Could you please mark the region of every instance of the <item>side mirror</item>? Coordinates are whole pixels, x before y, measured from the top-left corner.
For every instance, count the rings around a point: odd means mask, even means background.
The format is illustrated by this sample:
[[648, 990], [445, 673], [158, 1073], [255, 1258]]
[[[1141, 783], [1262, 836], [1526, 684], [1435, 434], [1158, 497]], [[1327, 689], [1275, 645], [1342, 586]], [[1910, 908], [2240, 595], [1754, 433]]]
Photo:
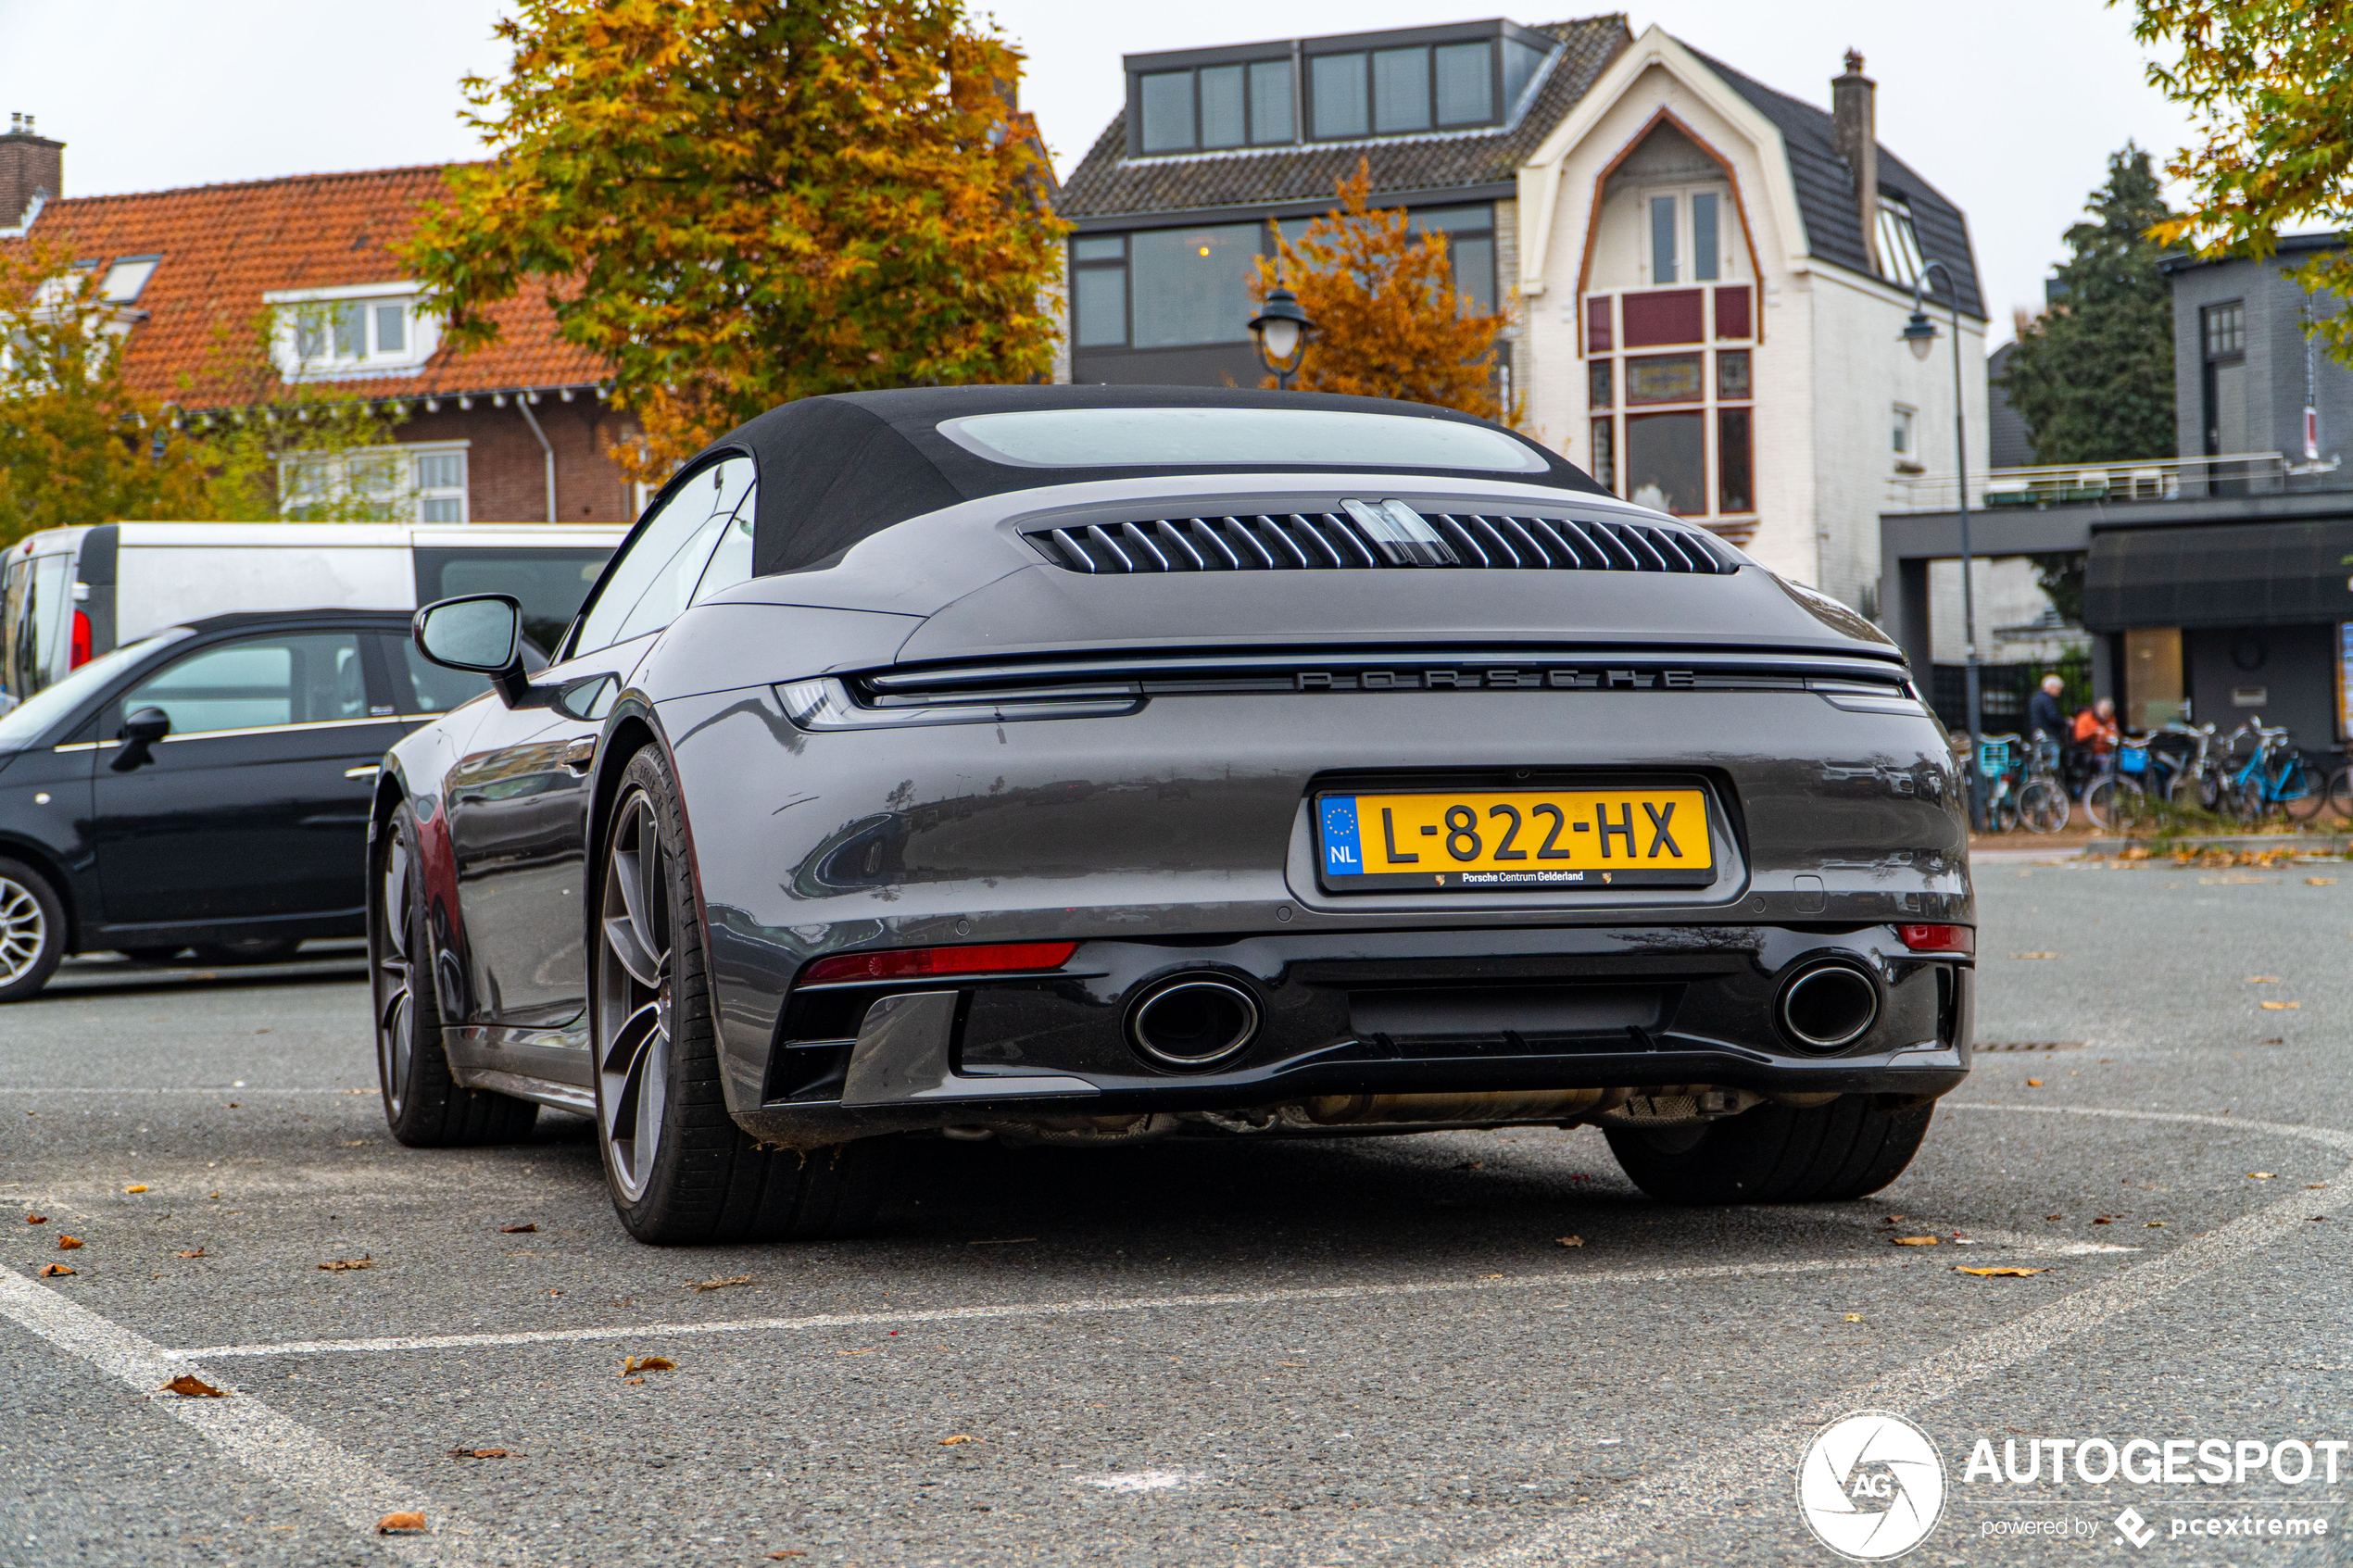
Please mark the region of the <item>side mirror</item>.
[[120, 737], [126, 744], [109, 764], [112, 771], [130, 771], [153, 760], [151, 746], [170, 734], [171, 723], [168, 711], [158, 707], [149, 706], [134, 710], [126, 716]]
[[507, 594], [484, 594], [444, 599], [419, 609], [412, 622], [412, 639], [427, 660], [446, 668], [490, 676], [503, 702], [510, 708], [532, 706], [528, 676], [522, 656], [522, 621], [519, 601]]

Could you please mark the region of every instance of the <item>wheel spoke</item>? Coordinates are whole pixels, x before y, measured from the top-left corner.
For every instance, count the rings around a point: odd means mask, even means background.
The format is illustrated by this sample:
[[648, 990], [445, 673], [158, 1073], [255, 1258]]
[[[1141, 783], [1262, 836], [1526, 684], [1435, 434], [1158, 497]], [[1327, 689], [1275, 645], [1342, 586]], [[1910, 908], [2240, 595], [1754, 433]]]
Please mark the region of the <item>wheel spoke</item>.
[[661, 957], [646, 950], [640, 940], [635, 923], [624, 915], [609, 917], [602, 922], [609, 951], [638, 985], [649, 991], [660, 984]]

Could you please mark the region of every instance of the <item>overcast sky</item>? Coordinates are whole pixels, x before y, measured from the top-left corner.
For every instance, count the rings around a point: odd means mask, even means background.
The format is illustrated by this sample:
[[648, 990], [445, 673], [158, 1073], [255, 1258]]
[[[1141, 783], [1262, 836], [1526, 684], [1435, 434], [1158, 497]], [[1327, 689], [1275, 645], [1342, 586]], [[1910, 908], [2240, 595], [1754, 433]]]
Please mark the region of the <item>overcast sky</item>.
[[[489, 37], [497, 0], [0, 0], [0, 110], [35, 114], [40, 132], [65, 141], [67, 194], [87, 194], [465, 158], [481, 150], [457, 119], [460, 76], [500, 71], [506, 56]], [[1636, 31], [1655, 23], [1777, 89], [1824, 106], [1845, 48], [1860, 48], [1877, 82], [1880, 139], [1968, 212], [1999, 342], [2008, 335], [2011, 307], [2039, 304], [2044, 278], [2110, 152], [2131, 138], [2164, 156], [2186, 138], [2186, 119], [2143, 82], [2144, 56], [2131, 36], [2131, 8], [2082, 0], [1980, 0], [1970, 6], [1901, 6], [1841, 0], [1775, 6], [1750, 0], [1656, 0], [1629, 13]], [[1495, 16], [1493, 0], [1195, 0], [1169, 10], [1083, 0], [999, 0], [980, 5], [1031, 57], [1023, 94], [1065, 172], [1121, 106], [1121, 54]], [[1513, 11], [1514, 19], [1541, 24], [1558, 14]]]

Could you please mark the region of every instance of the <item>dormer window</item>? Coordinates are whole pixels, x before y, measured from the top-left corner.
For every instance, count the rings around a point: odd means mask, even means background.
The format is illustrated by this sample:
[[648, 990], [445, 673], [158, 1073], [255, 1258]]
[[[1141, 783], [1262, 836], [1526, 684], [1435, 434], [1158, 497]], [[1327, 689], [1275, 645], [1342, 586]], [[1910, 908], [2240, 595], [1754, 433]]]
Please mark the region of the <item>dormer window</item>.
[[1916, 284], [1923, 274], [1924, 265], [1912, 210], [1906, 198], [1882, 191], [1878, 201], [1877, 241], [1881, 275], [1907, 287]]
[[291, 381], [354, 378], [419, 370], [438, 345], [437, 322], [416, 310], [414, 284], [394, 283], [323, 290], [277, 292], [264, 296], [278, 310], [277, 356], [282, 374]]

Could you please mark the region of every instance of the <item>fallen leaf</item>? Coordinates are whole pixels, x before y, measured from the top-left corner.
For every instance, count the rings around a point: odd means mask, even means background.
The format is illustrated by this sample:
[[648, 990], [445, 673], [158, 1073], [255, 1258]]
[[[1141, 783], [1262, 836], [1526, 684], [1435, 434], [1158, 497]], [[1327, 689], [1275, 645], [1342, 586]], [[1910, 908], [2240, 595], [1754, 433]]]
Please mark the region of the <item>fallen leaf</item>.
[[2042, 1268], [2008, 1266], [1976, 1267], [1957, 1266], [1955, 1272], [1983, 1277], [2023, 1277], [2034, 1275], [2047, 1271]]
[[366, 1255], [358, 1260], [333, 1260], [320, 1263], [317, 1268], [323, 1272], [347, 1272], [366, 1269], [371, 1266], [371, 1255]]
[[2091, 1223], [2095, 1225], [2105, 1225], [2113, 1223], [2110, 1216], [2097, 1216]]
[[81, 1249], [85, 1243], [80, 1238], [68, 1235], [58, 1236], [57, 1246], [59, 1250]]
[[2336, 879], [2329, 877], [2310, 876], [2305, 879], [2308, 884], [2316, 886], [2334, 884]]
[[2247, 1173], [2248, 1179], [2267, 1180], [2275, 1179], [2275, 1173], [2268, 1172], [2260, 1171]]
[[1581, 1236], [1572, 1235], [1556, 1238], [1557, 1244], [1565, 1248], [1580, 1248], [1584, 1246], [1585, 1242]]
[[2306, 1184], [2306, 1190], [2322, 1190], [2326, 1188], [2327, 1184]]
[[455, 1459], [494, 1460], [510, 1457], [510, 1450], [503, 1449], [487, 1448], [478, 1449], [452, 1448], [448, 1452], [448, 1457]]
[[730, 1287], [749, 1286], [752, 1282], [752, 1276], [749, 1274], [736, 1276], [715, 1277], [692, 1283], [691, 1288], [698, 1293], [707, 1292]]
[[1901, 1214], [1892, 1214], [1884, 1217], [1882, 1223], [1892, 1224], [1905, 1220], [1907, 1216]]
[[878, 1353], [878, 1349], [872, 1348], [851, 1350], [837, 1350], [836, 1354], [845, 1356], [862, 1356]]
[[626, 1385], [642, 1385], [645, 1380], [643, 1376], [630, 1376], [621, 1379]]
[[649, 1372], [675, 1370], [676, 1363], [668, 1358], [658, 1355], [624, 1358], [623, 1375]]
[[1478, 1277], [1482, 1279], [1500, 1279], [1505, 1276], [1500, 1273], [1482, 1274]]
[[43, 1277], [57, 1277], [75, 1275], [78, 1271], [59, 1263], [53, 1262], [44, 1266], [40, 1273]]
[[782, 1560], [808, 1555], [805, 1550], [798, 1549], [788, 1549], [771, 1552], [765, 1555], [771, 1560]]
[[958, 1434], [950, 1436], [940, 1440], [940, 1446], [951, 1446], [977, 1442], [982, 1440], [970, 1435]]
[[2167, 1222], [2146, 1222], [2144, 1228], [2166, 1228]]
[[2059, 956], [2057, 952], [2045, 951], [2034, 951], [2031, 952], [2018, 952], [2008, 955], [2013, 960], [2054, 960]]
[[164, 1390], [184, 1398], [227, 1398], [225, 1391], [211, 1386], [191, 1374], [181, 1374], [163, 1386]]
[[123, 1190], [127, 1194], [139, 1194], [147, 1192], [149, 1188], [145, 1185], [133, 1185], [125, 1186]]
[[501, 1227], [500, 1234], [532, 1234], [537, 1231], [536, 1223], [527, 1223], [522, 1224]]
[[1843, 1320], [1849, 1323], [1859, 1323], [1863, 1321], [1862, 1315], [1858, 1313], [1846, 1313]]
[[1900, 1246], [1934, 1246], [1940, 1244], [1940, 1238], [1931, 1235], [1892, 1237], [1891, 1244]]
[[2264, 975], [2246, 976], [2246, 984], [2280, 984], [2280, 977]]
[[2027, 1086], [2033, 1087], [2039, 1087], [2044, 1086], [2044, 1082], [2039, 1079], [2029, 1078], [2026, 1082]]
[[2268, 1010], [2296, 1010], [2300, 1009], [2300, 1003], [2293, 1001], [2287, 1002], [2262, 1001], [2258, 1004], [2260, 1009]]
[[37, 1214], [27, 1214], [26, 1219], [28, 1223], [36, 1225], [47, 1223], [47, 1216]]
[[2045, 1216], [2045, 1220], [2054, 1222], [2062, 1220], [2064, 1216], [2062, 1214], [2054, 1213]]
[[378, 1523], [376, 1529], [378, 1534], [423, 1533], [427, 1530], [425, 1517], [422, 1512], [398, 1512], [384, 1515]]
[[2325, 1215], [2316, 1215], [2309, 1217], [2309, 1221], [2317, 1223], [2325, 1222], [2329, 1217]]
[[192, 1250], [182, 1250], [176, 1255], [183, 1259], [194, 1259], [204, 1258], [207, 1254], [205, 1248], [201, 1247]]

